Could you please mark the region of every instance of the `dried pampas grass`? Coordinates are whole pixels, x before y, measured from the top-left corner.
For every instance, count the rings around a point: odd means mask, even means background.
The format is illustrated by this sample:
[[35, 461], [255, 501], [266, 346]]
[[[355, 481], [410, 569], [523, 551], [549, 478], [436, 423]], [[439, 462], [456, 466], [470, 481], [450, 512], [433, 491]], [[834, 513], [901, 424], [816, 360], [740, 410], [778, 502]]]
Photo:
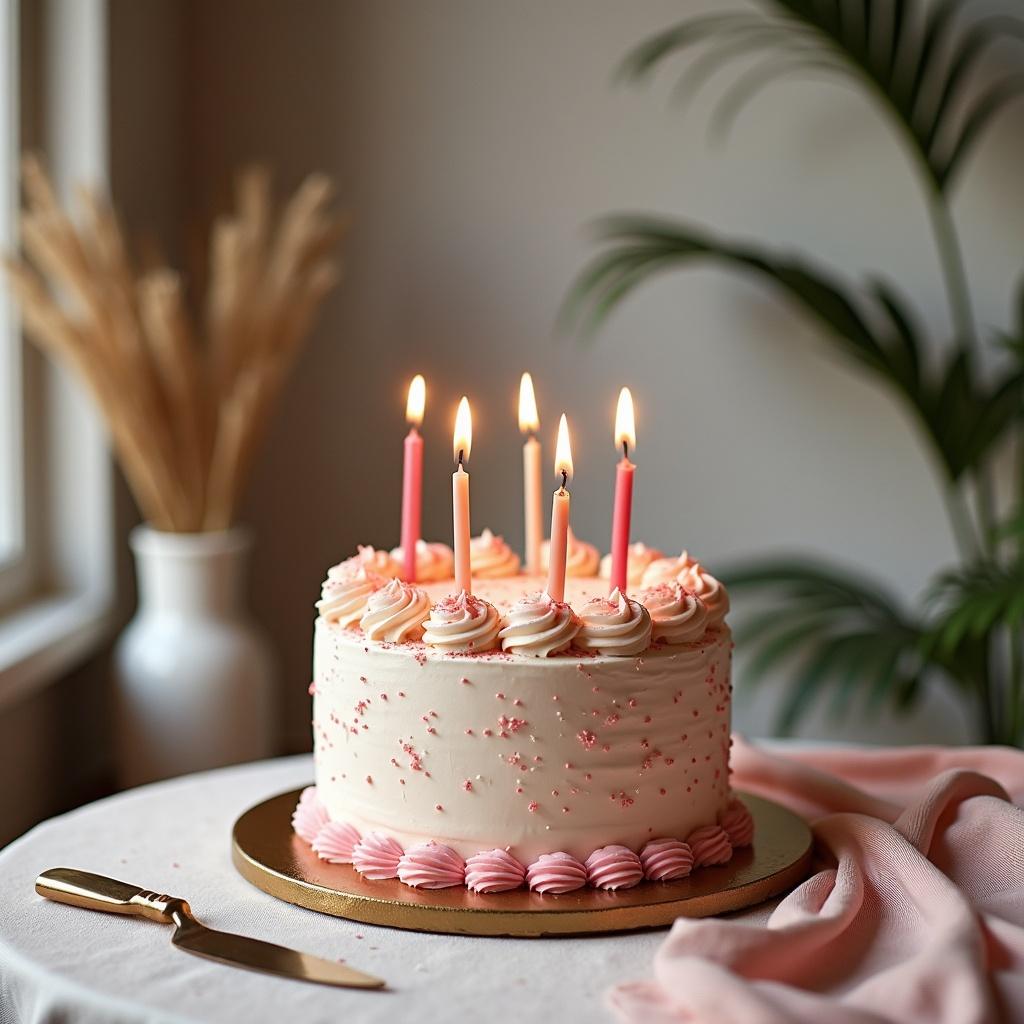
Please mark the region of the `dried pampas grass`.
[[29, 335], [52, 357], [70, 368], [90, 390], [106, 421], [117, 456], [144, 517], [157, 529], [180, 532], [224, 529], [232, 524], [251, 465], [276, 401], [321, 302], [340, 277], [333, 253], [346, 225], [330, 212], [331, 184], [323, 175], [311, 175], [276, 215], [265, 168], [251, 168], [238, 176], [235, 211], [215, 221], [210, 240], [209, 280], [201, 316], [190, 316], [180, 275], [166, 267], [137, 273], [114, 211], [96, 192], [79, 190], [81, 218], [77, 227], [62, 209], [40, 161], [27, 156], [22, 167], [26, 203], [21, 215], [21, 241], [30, 262], [10, 257], [4, 261]]

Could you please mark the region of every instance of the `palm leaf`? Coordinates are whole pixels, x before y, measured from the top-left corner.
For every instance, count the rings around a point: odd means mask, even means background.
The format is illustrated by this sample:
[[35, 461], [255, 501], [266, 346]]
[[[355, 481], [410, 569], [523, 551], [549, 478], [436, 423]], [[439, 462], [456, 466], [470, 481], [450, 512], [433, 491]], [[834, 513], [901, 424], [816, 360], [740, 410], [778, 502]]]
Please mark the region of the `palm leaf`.
[[[669, 57], [724, 38], [730, 40], [729, 52], [710, 62], [693, 79], [699, 83], [727, 57], [742, 56], [760, 47], [781, 51], [784, 56], [799, 58], [809, 39], [820, 44], [818, 70], [842, 71], [859, 79], [876, 98], [939, 192], [947, 189], [984, 130], [1007, 103], [1024, 92], [1024, 76], [1005, 71], [984, 75], [979, 73], [985, 55], [1000, 41], [1024, 42], [1024, 19], [1003, 15], [967, 20], [962, 17], [969, 0], [943, 0], [929, 5], [917, 0], [892, 0], [884, 6], [872, 0], [765, 0], [766, 12], [759, 17], [742, 11], [706, 15], [686, 20], [645, 40], [625, 58], [619, 74], [626, 79], [643, 79]], [[729, 118], [782, 69], [790, 66], [785, 61], [756, 75], [728, 99]], [[875, 20], [889, 13], [888, 24], [880, 31], [875, 30]], [[959, 119], [954, 111], [965, 105], [967, 114]]]
[[1014, 560], [1006, 564], [985, 558], [967, 566], [946, 573], [937, 580], [929, 595], [930, 604], [937, 612], [923, 642], [926, 655], [934, 652], [946, 659], [956, 658], [965, 646], [982, 641], [998, 626], [1014, 632], [1024, 629], [1024, 561]]
[[877, 582], [819, 563], [787, 559], [747, 565], [722, 574], [729, 588], [738, 594], [748, 592], [767, 600], [772, 608], [740, 623], [737, 634], [750, 656], [745, 666], [745, 678], [756, 684], [770, 672], [784, 666], [793, 666], [793, 680], [780, 707], [777, 726], [782, 733], [790, 732], [811, 705], [831, 691], [831, 708], [834, 715], [843, 712], [858, 694], [874, 710], [886, 700], [911, 702], [917, 697], [917, 680], [923, 667], [921, 630]]
[[656, 274], [702, 260], [746, 270], [776, 286], [828, 332], [828, 337], [849, 357], [880, 378], [913, 413], [952, 482], [983, 461], [1024, 410], [1024, 359], [990, 381], [977, 375], [969, 347], [956, 345], [945, 362], [925, 367], [918, 321], [891, 285], [875, 278], [862, 290], [794, 255], [779, 253], [754, 244], [723, 239], [702, 228], [678, 222], [622, 214], [605, 220], [600, 228], [606, 247], [578, 277], [562, 312], [564, 326], [591, 332], [630, 292]]

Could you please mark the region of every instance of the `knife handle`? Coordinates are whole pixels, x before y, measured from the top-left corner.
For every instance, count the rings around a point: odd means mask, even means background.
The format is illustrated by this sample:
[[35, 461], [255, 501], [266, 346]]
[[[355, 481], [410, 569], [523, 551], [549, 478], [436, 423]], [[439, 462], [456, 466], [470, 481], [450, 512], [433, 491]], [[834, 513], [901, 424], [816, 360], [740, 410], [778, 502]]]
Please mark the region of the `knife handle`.
[[186, 901], [160, 894], [105, 876], [70, 868], [54, 868], [39, 874], [34, 887], [38, 894], [50, 900], [86, 909], [140, 916], [163, 923], [174, 924], [179, 916], [192, 916]]

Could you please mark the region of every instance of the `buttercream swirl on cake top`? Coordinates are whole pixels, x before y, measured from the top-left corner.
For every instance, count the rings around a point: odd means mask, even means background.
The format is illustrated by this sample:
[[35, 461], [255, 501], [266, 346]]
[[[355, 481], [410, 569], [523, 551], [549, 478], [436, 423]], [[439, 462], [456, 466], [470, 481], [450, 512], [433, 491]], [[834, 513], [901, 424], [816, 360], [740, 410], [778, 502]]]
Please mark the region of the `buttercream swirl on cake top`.
[[396, 578], [370, 596], [366, 603], [365, 610], [359, 624], [369, 640], [399, 643], [420, 640], [423, 635], [423, 624], [430, 612], [430, 600], [426, 592], [419, 587]]
[[[448, 545], [437, 542], [427, 542], [421, 539], [416, 542], [416, 581], [420, 583], [437, 582], [452, 578], [454, 570], [454, 557], [452, 549]], [[404, 566], [404, 550], [399, 546], [391, 550], [391, 557], [400, 566]]]
[[499, 635], [504, 650], [535, 657], [546, 657], [567, 650], [581, 628], [579, 620], [567, 603], [554, 601], [548, 593], [539, 593], [526, 595], [514, 604], [505, 618], [503, 627]]
[[580, 610], [581, 628], [574, 642], [576, 647], [612, 656], [631, 656], [640, 654], [649, 647], [652, 634], [652, 624], [651, 615], [641, 603], [623, 594], [616, 588], [607, 598], [594, 598]]
[[368, 545], [358, 545], [357, 554], [328, 569], [328, 579], [335, 579], [343, 577], [351, 572], [362, 568], [388, 578], [400, 576], [401, 572], [401, 564], [395, 560], [387, 550], [377, 549]]
[[482, 579], [507, 577], [517, 575], [521, 561], [501, 536], [496, 535], [486, 528], [479, 537], [472, 538], [470, 542], [470, 560], [473, 577]]
[[704, 634], [708, 619], [708, 611], [702, 600], [694, 593], [685, 589], [678, 583], [662, 583], [642, 591], [638, 596], [651, 615], [653, 625], [652, 639], [670, 644], [680, 644], [700, 640]]
[[328, 578], [323, 584], [321, 599], [316, 603], [316, 607], [324, 620], [348, 628], [359, 622], [371, 596], [386, 585], [387, 581], [385, 577], [363, 567], [351, 566], [347, 571]]
[[707, 608], [709, 615], [709, 625], [716, 625], [722, 622], [730, 607], [728, 595], [725, 587], [698, 563], [695, 563], [680, 574], [678, 581], [683, 587], [699, 596]]
[[432, 607], [424, 626], [423, 642], [431, 646], [449, 652], [474, 653], [490, 651], [497, 647], [501, 621], [496, 608], [488, 602], [463, 591], [458, 595], [449, 596]]
[[[567, 535], [566, 575], [570, 577], [588, 577], [597, 575], [600, 559], [599, 551], [595, 546], [577, 538], [569, 526]], [[550, 541], [544, 541], [541, 546], [541, 566], [544, 572], [548, 572], [550, 560]]]
[[680, 574], [698, 563], [691, 557], [685, 548], [678, 557], [665, 557], [654, 560], [645, 569], [642, 580], [642, 586], [646, 588], [652, 587], [662, 583], [677, 581]]
[[[627, 585], [632, 588], [640, 586], [647, 568], [655, 561], [664, 558], [664, 553], [641, 542], [635, 542], [629, 546], [627, 554]], [[610, 552], [601, 559], [600, 568], [600, 577], [607, 579], [611, 578], [612, 556]]]

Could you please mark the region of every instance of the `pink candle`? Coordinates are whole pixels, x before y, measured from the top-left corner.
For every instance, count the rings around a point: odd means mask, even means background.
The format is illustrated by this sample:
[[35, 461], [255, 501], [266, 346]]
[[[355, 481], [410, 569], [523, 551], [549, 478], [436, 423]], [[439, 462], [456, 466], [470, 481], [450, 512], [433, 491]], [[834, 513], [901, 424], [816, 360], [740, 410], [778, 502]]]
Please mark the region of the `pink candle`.
[[403, 577], [406, 581], [416, 582], [416, 552], [421, 533], [423, 441], [417, 429], [422, 423], [425, 404], [425, 383], [422, 375], [416, 375], [409, 386], [406, 414], [410, 429], [404, 443], [403, 483], [401, 538], [403, 557]]
[[618, 401], [615, 428], [615, 439], [616, 447], [622, 446], [623, 457], [617, 466], [611, 544], [612, 563], [610, 589], [618, 589], [623, 593], [627, 591], [628, 571], [628, 557], [633, 486], [635, 466], [629, 459], [629, 447], [635, 445], [635, 431], [633, 401], [628, 388], [622, 388]]
[[464, 462], [468, 460], [471, 448], [472, 430], [471, 414], [467, 398], [463, 396], [458, 408], [453, 439], [453, 446], [457, 467], [453, 475], [453, 520], [455, 576], [455, 593], [463, 591], [467, 594], [472, 593], [470, 551], [471, 528], [470, 523], [469, 475], [464, 468]]
[[547, 592], [552, 599], [561, 602], [564, 598], [571, 496], [565, 487], [573, 470], [572, 459], [566, 418], [564, 414], [560, 418], [556, 448], [555, 472], [561, 475], [561, 486], [553, 493], [549, 554], [549, 568]]
[[521, 378], [519, 404], [519, 426], [522, 433], [528, 435], [523, 448], [525, 567], [528, 574], [535, 575], [540, 573], [540, 557], [542, 540], [541, 445], [534, 433], [540, 428], [532, 379], [529, 373], [524, 373]]

